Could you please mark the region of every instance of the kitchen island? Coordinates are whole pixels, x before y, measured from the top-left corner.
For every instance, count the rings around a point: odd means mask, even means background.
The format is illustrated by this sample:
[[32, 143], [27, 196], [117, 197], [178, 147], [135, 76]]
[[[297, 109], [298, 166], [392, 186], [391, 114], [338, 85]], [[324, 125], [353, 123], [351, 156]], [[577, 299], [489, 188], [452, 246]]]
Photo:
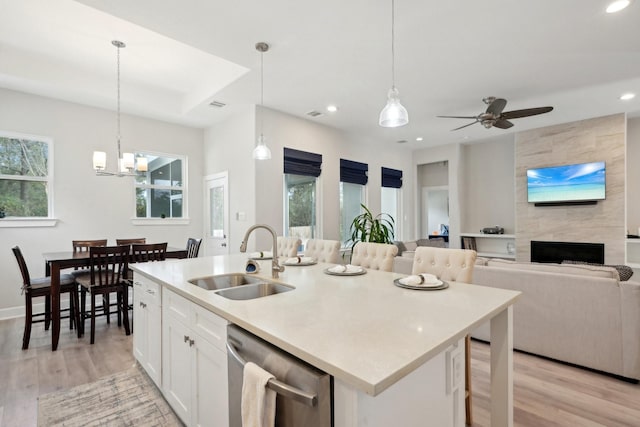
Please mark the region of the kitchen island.
[[[243, 272], [247, 258], [245, 254], [231, 255], [132, 265], [135, 272], [145, 278], [242, 328], [334, 377], [335, 426], [384, 425], [379, 420], [381, 414], [397, 408], [397, 394], [416, 386], [409, 383], [419, 375], [438, 383], [430, 385], [449, 393], [458, 386], [464, 375], [462, 340], [466, 334], [487, 321], [491, 320], [491, 414], [493, 426], [511, 426], [513, 422], [512, 381], [512, 305], [520, 293], [460, 283], [451, 283], [449, 288], [441, 291], [418, 291], [395, 287], [392, 281], [402, 274], [373, 271], [357, 276], [333, 276], [323, 273], [329, 264], [318, 264], [304, 267], [288, 266], [277, 281], [296, 287], [293, 291], [250, 300], [231, 300], [189, 283], [190, 279], [234, 272]], [[461, 393], [450, 399], [453, 406], [434, 405], [441, 415], [431, 412], [432, 420], [447, 420], [446, 424], [434, 421], [432, 425], [463, 425], [465, 420], [459, 418]], [[257, 275], [271, 280], [271, 261], [260, 261], [261, 271]], [[366, 417], [376, 417], [378, 424]], [[417, 396], [406, 396], [408, 402]], [[429, 401], [421, 405], [429, 409]]]

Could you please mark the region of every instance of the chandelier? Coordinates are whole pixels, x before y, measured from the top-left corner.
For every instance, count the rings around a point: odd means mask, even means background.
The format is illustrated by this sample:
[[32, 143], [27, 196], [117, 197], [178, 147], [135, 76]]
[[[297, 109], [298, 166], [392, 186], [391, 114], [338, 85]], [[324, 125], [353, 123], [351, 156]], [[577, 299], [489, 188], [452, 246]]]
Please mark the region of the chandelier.
[[148, 169], [147, 158], [141, 156], [136, 159], [133, 153], [121, 153], [121, 131], [120, 120], [121, 116], [120, 109], [120, 49], [126, 47], [126, 44], [118, 40], [114, 40], [110, 43], [117, 48], [117, 154], [118, 166], [116, 172], [111, 172], [106, 170], [106, 153], [101, 151], [94, 151], [93, 156], [93, 167], [97, 176], [116, 176], [120, 177], [127, 176], [136, 176], [138, 172], [147, 172]]

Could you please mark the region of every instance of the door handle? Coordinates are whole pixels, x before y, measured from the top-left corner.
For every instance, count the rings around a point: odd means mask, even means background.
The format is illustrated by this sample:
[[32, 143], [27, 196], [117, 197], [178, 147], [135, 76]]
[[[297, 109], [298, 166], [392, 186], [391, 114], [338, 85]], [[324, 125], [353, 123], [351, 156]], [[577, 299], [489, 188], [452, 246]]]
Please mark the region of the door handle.
[[221, 243], [221, 247], [225, 247], [228, 245], [225, 243]]

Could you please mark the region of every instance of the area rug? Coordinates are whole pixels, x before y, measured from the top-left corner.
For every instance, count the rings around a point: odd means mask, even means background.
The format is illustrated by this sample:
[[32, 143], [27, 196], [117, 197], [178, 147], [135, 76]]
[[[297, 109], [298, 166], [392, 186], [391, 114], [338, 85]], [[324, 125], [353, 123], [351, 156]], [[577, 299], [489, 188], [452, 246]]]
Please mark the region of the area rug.
[[137, 365], [125, 371], [102, 378], [95, 382], [81, 385], [72, 388], [43, 395], [38, 397], [38, 427], [63, 426], [67, 427], [94, 426], [179, 426], [183, 425], [163, 398], [160, 392], [149, 378]]

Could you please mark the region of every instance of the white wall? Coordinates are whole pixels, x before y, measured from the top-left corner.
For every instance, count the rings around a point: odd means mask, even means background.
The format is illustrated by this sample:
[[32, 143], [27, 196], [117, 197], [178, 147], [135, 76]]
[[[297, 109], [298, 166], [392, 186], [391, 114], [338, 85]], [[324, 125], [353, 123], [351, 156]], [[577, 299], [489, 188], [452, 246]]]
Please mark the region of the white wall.
[[[256, 222], [256, 200], [255, 196], [257, 187], [255, 177], [255, 168], [256, 162], [252, 158], [252, 151], [255, 145], [255, 105], [246, 105], [238, 108], [228, 119], [205, 130], [204, 148], [205, 175], [227, 171], [229, 183], [229, 216], [228, 245], [230, 253], [237, 253], [244, 234], [248, 227]], [[244, 219], [239, 219], [238, 213], [244, 213]]]
[[[187, 225], [168, 225], [134, 226], [130, 220], [135, 214], [133, 178], [96, 177], [92, 168], [92, 151], [99, 150], [107, 152], [108, 162], [112, 162], [116, 155], [116, 116], [114, 112], [17, 92], [0, 89], [0, 130], [51, 137], [54, 142], [54, 215], [60, 220], [55, 227], [19, 228], [0, 228], [0, 271], [4, 272], [0, 284], [0, 317], [14, 313], [6, 308], [24, 305], [24, 298], [20, 295], [21, 277], [11, 247], [19, 245], [23, 252], [32, 277], [44, 276], [43, 252], [72, 250], [71, 241], [81, 239], [107, 238], [115, 245], [115, 238], [146, 237], [149, 242], [168, 242], [170, 246], [184, 246], [188, 237], [200, 237], [202, 233], [202, 148], [203, 134], [202, 130], [122, 114], [122, 139], [123, 151], [152, 151], [188, 155], [189, 214], [191, 222]], [[21, 308], [16, 314], [24, 314]]]
[[461, 208], [463, 213], [461, 221], [463, 232], [472, 232], [476, 233], [484, 227], [492, 227], [498, 225], [504, 228], [507, 234], [515, 234], [515, 190], [514, 135], [510, 134], [463, 146], [463, 163], [464, 177], [461, 192]]
[[[322, 172], [319, 179], [321, 206], [321, 238], [339, 239], [339, 159], [344, 158], [369, 164], [369, 183], [367, 187], [367, 205], [377, 214], [380, 210], [381, 166], [397, 169], [404, 171], [403, 202], [404, 213], [411, 213], [413, 208], [413, 192], [415, 175], [412, 171], [411, 151], [393, 146], [384, 146], [379, 142], [362, 140], [330, 127], [269, 109], [256, 107], [264, 113], [263, 131], [273, 159], [266, 161], [253, 161], [250, 156], [259, 131], [252, 123], [256, 116], [249, 110], [239, 113], [233, 122], [214, 126], [206, 132], [207, 174], [230, 169], [230, 192], [236, 197], [246, 198], [247, 213], [253, 207], [254, 217], [247, 216], [247, 221], [231, 228], [231, 252], [236, 252], [245, 230], [254, 223], [265, 223], [273, 226], [280, 236], [283, 232], [283, 151], [285, 147], [317, 153], [323, 156]], [[249, 250], [256, 248], [269, 248], [271, 244], [270, 237], [263, 231], [257, 231], [257, 246], [249, 245]], [[235, 142], [233, 146], [235, 154], [224, 153], [225, 135], [232, 135]], [[241, 181], [231, 179], [232, 172], [238, 170], [247, 174]], [[413, 227], [409, 216], [402, 228], [411, 235]], [[216, 157], [222, 159], [220, 164], [213, 164]], [[252, 130], [251, 138], [245, 135], [247, 130]], [[232, 221], [234, 217], [234, 211], [232, 207]], [[255, 180], [250, 184], [251, 176]]]

